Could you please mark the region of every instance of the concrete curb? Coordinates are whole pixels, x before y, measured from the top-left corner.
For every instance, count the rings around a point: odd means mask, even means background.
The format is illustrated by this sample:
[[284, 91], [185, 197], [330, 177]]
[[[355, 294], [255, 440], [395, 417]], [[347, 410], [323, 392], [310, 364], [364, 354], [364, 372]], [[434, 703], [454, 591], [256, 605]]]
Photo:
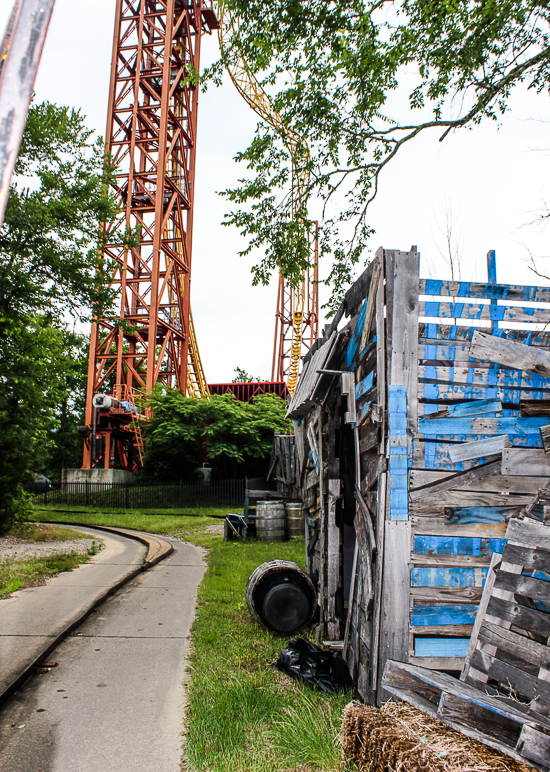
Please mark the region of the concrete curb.
[[76, 527], [81, 526], [114, 533], [114, 534], [139, 541], [148, 547], [148, 552], [142, 565], [138, 567], [109, 587], [102, 595], [98, 597], [77, 617], [68, 624], [57, 637], [50, 642], [44, 650], [27, 665], [21, 674], [0, 693], [0, 707], [4, 704], [22, 685], [33, 672], [57, 647], [64, 640], [86, 620], [96, 608], [127, 583], [143, 572], [151, 568], [172, 553], [174, 549], [171, 544], [155, 536], [127, 530], [103, 526], [89, 525], [82, 523], [71, 523], [50, 521], [51, 523]]

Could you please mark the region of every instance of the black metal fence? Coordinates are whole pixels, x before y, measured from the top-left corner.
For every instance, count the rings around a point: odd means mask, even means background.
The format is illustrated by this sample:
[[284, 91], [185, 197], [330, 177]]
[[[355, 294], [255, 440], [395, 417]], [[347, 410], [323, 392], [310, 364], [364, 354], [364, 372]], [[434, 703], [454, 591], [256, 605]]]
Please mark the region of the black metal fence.
[[180, 509], [188, 507], [243, 507], [246, 484], [246, 480], [220, 480], [207, 483], [199, 483], [195, 481], [182, 481], [172, 484], [159, 484], [143, 485], [133, 484], [81, 482], [75, 483], [54, 483], [46, 489], [43, 483], [28, 486], [29, 493], [34, 494], [36, 504], [101, 507], [123, 509]]

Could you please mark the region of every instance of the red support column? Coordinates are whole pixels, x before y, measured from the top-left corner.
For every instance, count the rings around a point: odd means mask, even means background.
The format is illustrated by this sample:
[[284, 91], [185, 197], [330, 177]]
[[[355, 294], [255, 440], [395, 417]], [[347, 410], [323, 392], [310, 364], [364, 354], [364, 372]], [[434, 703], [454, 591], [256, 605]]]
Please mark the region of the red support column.
[[[107, 145], [116, 165], [114, 186], [122, 207], [118, 221], [109, 225], [105, 257], [111, 267], [111, 285], [116, 291], [116, 309], [119, 325], [108, 319], [98, 319], [91, 327], [86, 424], [93, 430], [93, 396], [100, 392], [132, 403], [135, 390], [151, 391], [158, 382], [185, 390], [187, 381], [187, 356], [198, 93], [195, 76], [199, 69], [201, 36], [218, 27], [213, 11], [196, 0], [117, 0], [107, 131]], [[127, 450], [136, 446], [130, 425], [133, 414], [118, 407], [98, 412], [98, 436], [109, 438], [104, 447], [117, 447], [119, 466], [131, 470], [140, 465], [139, 456]], [[84, 447], [83, 468], [91, 468], [102, 461], [107, 468], [113, 463], [106, 451], [101, 458], [92, 458], [92, 441]], [[131, 246], [125, 247], [123, 241], [129, 230], [134, 237]]]

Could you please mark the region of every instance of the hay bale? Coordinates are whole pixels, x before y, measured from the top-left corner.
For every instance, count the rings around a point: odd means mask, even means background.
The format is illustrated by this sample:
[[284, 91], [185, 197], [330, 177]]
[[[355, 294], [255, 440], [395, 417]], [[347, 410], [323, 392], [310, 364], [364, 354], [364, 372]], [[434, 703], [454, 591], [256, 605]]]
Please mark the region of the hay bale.
[[354, 761], [360, 772], [533, 772], [533, 767], [523, 764], [456, 731], [405, 702], [388, 702], [379, 709], [352, 702], [345, 709], [342, 730], [342, 752], [344, 761]]

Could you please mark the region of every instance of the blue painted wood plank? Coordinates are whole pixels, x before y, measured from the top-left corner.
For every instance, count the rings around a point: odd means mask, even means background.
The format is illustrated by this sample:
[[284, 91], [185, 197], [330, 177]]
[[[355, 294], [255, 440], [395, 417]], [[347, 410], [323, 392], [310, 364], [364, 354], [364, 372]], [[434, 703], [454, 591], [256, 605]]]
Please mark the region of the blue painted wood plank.
[[450, 555], [489, 556], [496, 552], [501, 553], [506, 543], [507, 539], [491, 539], [476, 537], [461, 537], [445, 536], [415, 535], [414, 540], [414, 554]]
[[494, 413], [502, 411], [502, 402], [498, 399], [490, 399], [488, 400], [477, 400], [448, 406], [447, 409], [450, 417], [461, 417], [473, 415], [482, 415], [488, 413]]
[[491, 301], [490, 304], [482, 303], [424, 301], [419, 304], [419, 317], [431, 317], [447, 319], [490, 320], [494, 322], [501, 322], [506, 321], [544, 323], [550, 320], [550, 309], [525, 306], [512, 306], [496, 305], [496, 301]]
[[416, 587], [479, 587], [484, 585], [488, 569], [480, 567], [476, 568], [468, 567], [426, 567], [415, 567], [411, 569], [411, 586]]
[[409, 509], [407, 455], [407, 392], [404, 386], [390, 386], [388, 388], [388, 433], [389, 455], [390, 505], [390, 520], [407, 520]]
[[522, 285], [472, 283], [468, 282], [455, 282], [447, 280], [420, 279], [420, 294], [438, 296], [475, 297], [479, 298], [503, 300], [507, 299], [520, 300], [531, 302], [550, 302], [550, 288]]
[[509, 508], [505, 506], [475, 506], [471, 507], [464, 507], [448, 508], [452, 513], [446, 520], [451, 524], [458, 524], [462, 525], [471, 524], [496, 523], [502, 523], [506, 522], [506, 515], [509, 514]]
[[361, 337], [365, 320], [367, 303], [367, 298], [364, 299], [355, 328], [353, 332], [346, 351], [346, 366], [348, 370], [351, 370], [361, 339]]
[[458, 637], [454, 638], [432, 637], [415, 637], [415, 655], [419, 657], [465, 657], [468, 648], [469, 638], [462, 638]]
[[374, 371], [373, 371], [363, 379], [363, 380], [356, 384], [355, 391], [355, 397], [357, 401], [362, 397], [369, 391], [372, 389], [374, 380]]
[[486, 416], [479, 418], [475, 416], [464, 416], [460, 417], [448, 417], [436, 419], [429, 417], [419, 417], [418, 422], [418, 429], [419, 433], [432, 437], [455, 435], [472, 436], [479, 436], [481, 427], [491, 427], [482, 433], [486, 436], [506, 434], [511, 435], [527, 435], [532, 434], [540, 436], [540, 428], [548, 424], [548, 418], [530, 417], [504, 417], [498, 416], [494, 417]]
[[419, 626], [444, 625], [468, 625], [474, 623], [479, 605], [468, 604], [470, 605], [454, 605], [423, 607], [412, 607], [410, 618], [412, 627]]

